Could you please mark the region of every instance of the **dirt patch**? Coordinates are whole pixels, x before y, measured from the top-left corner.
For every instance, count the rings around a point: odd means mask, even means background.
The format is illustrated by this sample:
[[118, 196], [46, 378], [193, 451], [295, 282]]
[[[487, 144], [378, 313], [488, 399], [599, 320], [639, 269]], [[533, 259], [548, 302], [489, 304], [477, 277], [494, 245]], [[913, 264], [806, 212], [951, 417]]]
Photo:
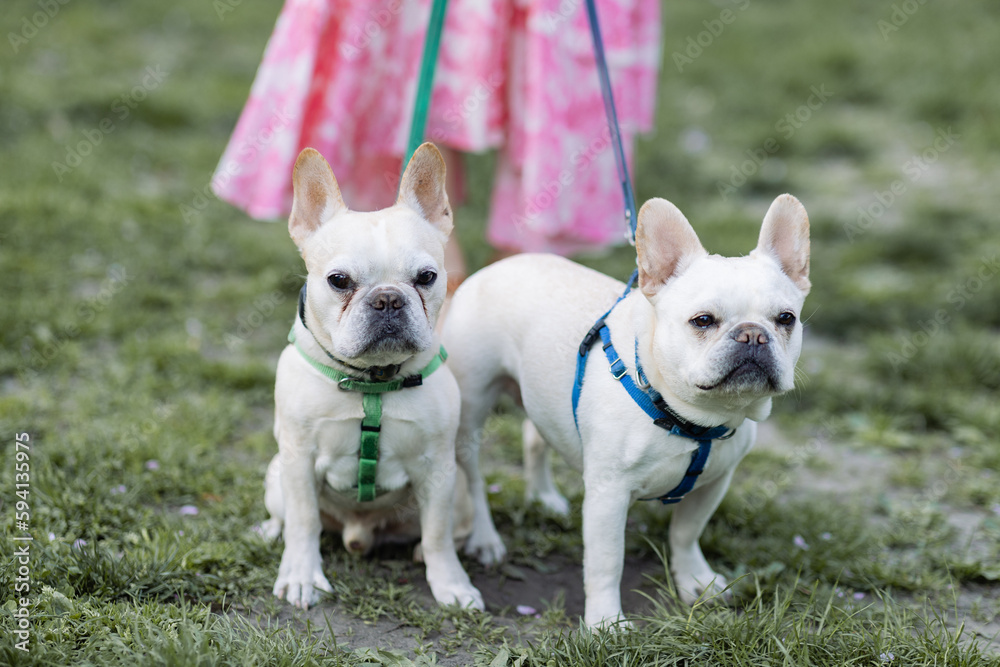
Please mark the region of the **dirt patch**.
[[[546, 559], [545, 564], [551, 571], [541, 573], [529, 568], [517, 568], [523, 576], [521, 580], [509, 578], [497, 571], [472, 572], [473, 582], [483, 594], [488, 609], [495, 613], [513, 609], [520, 605], [530, 606], [541, 611], [557, 600], [561, 600], [567, 615], [572, 619], [582, 617], [584, 610], [584, 598], [582, 564], [560, 555]], [[626, 614], [638, 614], [650, 609], [650, 601], [643, 595], [655, 595], [656, 586], [648, 577], [663, 576], [663, 565], [657, 560], [626, 557], [622, 582], [622, 604]]]
[[[526, 567], [485, 568], [474, 563], [466, 563], [473, 582], [482, 593], [489, 613], [493, 615], [493, 623], [506, 627], [512, 641], [528, 640], [542, 621], [525, 612], [527, 607], [536, 610], [539, 616], [549, 608], [563, 608], [572, 628], [584, 612], [582, 564], [558, 555], [544, 560], [545, 573]], [[464, 649], [448, 654], [441, 648], [440, 639], [453, 633], [447, 627], [439, 634], [422, 639], [418, 628], [395, 620], [364, 621], [352, 615], [335, 602], [325, 601], [307, 611], [295, 609], [284, 603], [278, 603], [276, 612], [267, 604], [260, 604], [254, 609], [230, 612], [248, 619], [260, 628], [292, 627], [301, 632], [307, 632], [327, 645], [350, 651], [363, 648], [376, 648], [411, 653], [431, 643], [441, 665], [464, 665], [473, 663], [473, 654]], [[663, 566], [658, 560], [627, 557], [622, 582], [622, 603], [627, 615], [640, 615], [651, 610], [652, 605], [646, 595], [656, 597], [656, 586], [649, 577], [663, 578]], [[430, 610], [436, 604], [422, 575], [412, 581], [419, 604]]]

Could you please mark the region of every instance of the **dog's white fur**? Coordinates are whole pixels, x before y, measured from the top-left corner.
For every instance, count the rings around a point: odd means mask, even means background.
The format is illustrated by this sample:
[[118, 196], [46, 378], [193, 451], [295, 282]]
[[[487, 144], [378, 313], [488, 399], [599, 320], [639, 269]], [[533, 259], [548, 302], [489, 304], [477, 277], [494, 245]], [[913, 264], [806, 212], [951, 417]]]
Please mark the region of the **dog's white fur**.
[[[281, 354], [276, 374], [274, 431], [280, 453], [269, 469], [265, 499], [272, 517], [261, 529], [272, 536], [283, 530], [285, 545], [273, 593], [304, 609], [318, 602], [318, 591], [333, 591], [322, 570], [319, 540], [323, 523], [333, 529], [342, 528], [344, 541], [350, 550], [367, 551], [373, 541], [372, 530], [381, 530], [384, 537], [414, 535], [414, 516], [419, 516], [420, 546], [431, 591], [437, 601], [483, 609], [483, 601], [458, 560], [453, 542], [452, 505], [463, 506], [463, 492], [455, 496], [456, 470], [454, 445], [460, 404], [457, 384], [447, 366], [441, 366], [418, 386], [383, 394], [376, 486], [385, 493], [367, 504], [356, 501], [362, 393], [341, 391], [336, 384], [311, 366], [291, 344]], [[398, 201], [393, 207], [370, 213], [348, 211], [328, 164], [317, 151], [305, 148], [294, 165], [294, 200], [288, 231], [301, 252], [309, 274], [304, 326], [296, 317], [295, 336], [308, 355], [349, 374], [352, 370], [331, 360], [327, 354], [358, 368], [402, 364], [397, 377], [413, 375], [429, 363], [440, 347], [433, 329], [447, 289], [442, 250], [453, 225], [445, 188], [445, 163], [434, 145], [425, 144], [417, 150], [404, 173]], [[338, 289], [327, 279], [344, 276], [350, 289]], [[438, 275], [430, 284], [419, 284], [430, 272]]]
[[[574, 424], [571, 401], [578, 347], [584, 335], [624, 290], [622, 283], [561, 258], [547, 255], [521, 255], [493, 264], [469, 278], [456, 293], [442, 334], [462, 393], [462, 413], [458, 436], [459, 461], [468, 474], [477, 516], [465, 550], [487, 564], [502, 560], [506, 549], [491, 520], [478, 464], [479, 437], [485, 418], [501, 390], [515, 381], [530, 422], [525, 431], [527, 495], [562, 513], [569, 507], [552, 483], [545, 454], [546, 441], [583, 474], [585, 489], [583, 511], [585, 622], [594, 627], [621, 619], [620, 583], [624, 556], [624, 530], [628, 508], [635, 500], [659, 497], [679, 484], [697, 446], [694, 440], [666, 434], [638, 407], [611, 374], [599, 342], [590, 353], [578, 411], [579, 432]], [[634, 377], [634, 342], [649, 380], [678, 414], [696, 424], [736, 428], [733, 438], [715, 441], [707, 467], [693, 490], [674, 508], [669, 537], [674, 582], [686, 602], [723, 590], [728, 583], [707, 564], [697, 540], [727, 490], [735, 467], [753, 444], [757, 422], [769, 416], [772, 397], [792, 388], [802, 332], [799, 316], [808, 289], [808, 220], [803, 206], [792, 196], [777, 197], [764, 218], [757, 248], [748, 257], [728, 258], [707, 254], [682, 212], [665, 200], [652, 199], [640, 210], [637, 235], [639, 286], [607, 318], [614, 345]], [[710, 314], [716, 323], [702, 329], [692, 320]], [[776, 323], [782, 312], [795, 315], [792, 327]]]

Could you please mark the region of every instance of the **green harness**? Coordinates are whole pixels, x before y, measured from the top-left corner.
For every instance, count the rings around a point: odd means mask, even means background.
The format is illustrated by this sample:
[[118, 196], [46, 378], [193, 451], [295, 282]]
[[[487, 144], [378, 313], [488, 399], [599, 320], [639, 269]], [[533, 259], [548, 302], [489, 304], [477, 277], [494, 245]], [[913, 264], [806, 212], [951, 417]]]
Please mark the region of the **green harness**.
[[442, 365], [447, 358], [447, 354], [443, 346], [431, 361], [416, 374], [399, 379], [381, 382], [367, 381], [341, 372], [309, 356], [297, 342], [293, 327], [288, 336], [288, 341], [293, 344], [301, 355], [312, 367], [335, 382], [342, 391], [362, 392], [362, 405], [364, 413], [361, 426], [358, 478], [358, 502], [368, 502], [374, 500], [377, 496], [375, 484], [382, 413], [382, 394], [388, 392], [421, 385], [424, 380]]

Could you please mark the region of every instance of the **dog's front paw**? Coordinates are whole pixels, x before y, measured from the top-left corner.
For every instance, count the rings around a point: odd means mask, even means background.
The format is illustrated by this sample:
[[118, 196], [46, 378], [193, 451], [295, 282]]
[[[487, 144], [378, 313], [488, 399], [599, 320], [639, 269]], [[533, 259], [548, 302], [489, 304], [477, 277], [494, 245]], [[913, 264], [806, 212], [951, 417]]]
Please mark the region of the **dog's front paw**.
[[464, 550], [466, 555], [475, 557], [484, 565], [493, 565], [503, 561], [506, 555], [506, 548], [501, 538], [494, 527], [491, 525], [487, 527], [476, 526], [466, 541]]
[[634, 625], [631, 621], [625, 620], [623, 613], [619, 613], [606, 616], [598, 615], [592, 618], [585, 616], [585, 623], [590, 630], [599, 631], [622, 632], [626, 632], [634, 629]]
[[292, 554], [287, 547], [282, 558], [278, 576], [273, 589], [274, 595], [287, 601], [291, 604], [305, 610], [319, 602], [319, 591], [332, 592], [332, 588], [322, 571], [322, 561], [318, 553], [305, 555], [300, 553]]
[[436, 586], [432, 586], [432, 593], [438, 603], [444, 605], [448, 605], [455, 604], [462, 608], [471, 608], [481, 611], [485, 610], [484, 602], [480, 591], [470, 583], [453, 583], [451, 584]]
[[710, 570], [697, 574], [686, 573], [684, 574], [674, 573], [674, 581], [679, 595], [682, 601], [689, 606], [699, 602], [723, 602], [731, 598], [731, 591], [726, 589], [729, 584], [726, 578]]

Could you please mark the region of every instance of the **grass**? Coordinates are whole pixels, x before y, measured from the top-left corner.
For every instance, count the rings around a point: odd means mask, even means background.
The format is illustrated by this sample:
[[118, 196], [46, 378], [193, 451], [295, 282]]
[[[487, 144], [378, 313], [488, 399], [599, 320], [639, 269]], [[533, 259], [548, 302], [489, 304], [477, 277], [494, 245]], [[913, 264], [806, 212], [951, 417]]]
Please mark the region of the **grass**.
[[[17, 49], [9, 42], [40, 9], [35, 1], [13, 0], [5, 6], [0, 56], [0, 247], [0, 428], [5, 490], [0, 495], [0, 664], [434, 664], [447, 661], [486, 664], [997, 665], [997, 648], [958, 624], [962, 618], [996, 623], [1000, 553], [1000, 291], [997, 172], [1000, 167], [1000, 92], [993, 83], [1000, 47], [995, 6], [978, 0], [957, 7], [926, 2], [891, 31], [893, 3], [751, 3], [680, 72], [673, 58], [720, 13], [722, 4], [665, 4], [664, 60], [656, 134], [638, 145], [635, 170], [639, 200], [662, 195], [679, 204], [711, 251], [737, 255], [752, 249], [763, 212], [776, 193], [790, 191], [804, 201], [812, 219], [813, 283], [799, 388], [776, 405], [776, 419], [790, 443], [752, 452], [702, 541], [709, 560], [734, 581], [732, 604], [684, 608], [674, 600], [665, 570], [651, 573], [634, 632], [590, 635], [554, 588], [537, 620], [502, 607], [485, 614], [434, 608], [422, 588], [423, 574], [403, 547], [362, 562], [348, 557], [333, 536], [324, 540], [326, 571], [336, 591], [317, 616], [291, 611], [269, 594], [282, 546], [264, 543], [247, 530], [263, 518], [262, 473], [275, 447], [270, 431], [273, 371], [292, 313], [303, 269], [283, 225], [257, 224], [203, 193], [243, 103], [278, 7], [272, 3], [217, 4], [182, 0], [159, 8], [120, 2], [66, 3]], [[549, 576], [561, 561], [580, 561], [580, 483], [560, 462], [556, 473], [574, 506], [571, 517], [558, 520], [520, 502], [518, 412], [509, 409], [489, 422], [488, 480], [502, 488], [490, 500], [511, 555], [507, 568], [491, 574], [468, 562], [472, 574], [494, 582]], [[17, 559], [14, 433], [30, 434], [31, 651], [15, 648]], [[483, 235], [493, 157], [469, 159], [470, 200], [457, 212], [458, 232], [473, 267], [490, 256]], [[644, 503], [629, 514], [628, 557], [655, 565], [661, 559], [668, 513]], [[855, 493], [843, 465], [855, 458], [885, 471], [877, 497]], [[68, 171], [53, 168], [107, 117], [114, 128]], [[582, 260], [613, 275], [626, 276], [635, 258], [630, 247]], [[743, 164], [772, 138], [779, 146], [760, 163]], [[805, 479], [841, 484], [841, 492], [810, 490]], [[830, 98], [810, 109], [809, 97], [822, 87]], [[957, 139], [928, 152], [948, 128]], [[330, 609], [347, 619], [334, 629]]]
[[[652, 616], [643, 619], [642, 632], [607, 632], [591, 635], [586, 632], [551, 634], [524, 646], [504, 646], [495, 652], [485, 653], [498, 665], [675, 665], [702, 664], [735, 665], [859, 665], [882, 664], [932, 664], [946, 655], [953, 665], [980, 665], [984, 659], [980, 653], [961, 648], [959, 637], [938, 620], [926, 625], [924, 618], [897, 606], [892, 599], [880, 599], [877, 605], [860, 605], [846, 608], [838, 603], [834, 591], [795, 590], [773, 598], [759, 593], [740, 612], [714, 610], [707, 604], [697, 605], [686, 613], [678, 613], [675, 605], [657, 603]], [[664, 588], [660, 599], [669, 599], [673, 591]]]

